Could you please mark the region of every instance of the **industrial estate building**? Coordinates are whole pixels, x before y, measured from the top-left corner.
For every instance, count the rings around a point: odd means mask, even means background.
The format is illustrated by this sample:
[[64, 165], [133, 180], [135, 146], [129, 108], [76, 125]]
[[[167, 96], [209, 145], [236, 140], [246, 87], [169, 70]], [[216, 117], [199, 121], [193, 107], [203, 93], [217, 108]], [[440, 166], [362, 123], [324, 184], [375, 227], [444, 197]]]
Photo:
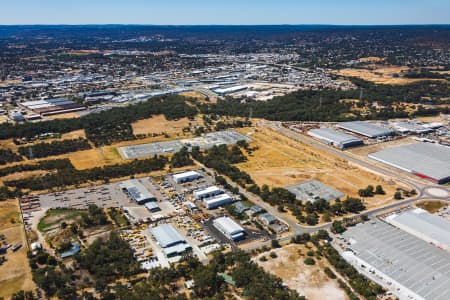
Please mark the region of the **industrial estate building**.
[[21, 102], [19, 105], [24, 108], [28, 109], [42, 116], [45, 116], [57, 114], [78, 111], [86, 109], [84, 106], [71, 100], [64, 98], [56, 98], [54, 99], [42, 100]]
[[136, 145], [132, 145], [118, 148], [123, 158], [128, 159], [132, 159], [156, 155], [160, 155], [178, 152], [184, 147], [190, 149], [195, 146], [197, 146], [201, 149], [209, 149], [214, 146], [223, 145], [231, 145], [236, 143], [241, 140], [248, 142], [252, 140], [244, 135], [236, 131], [230, 130], [222, 131], [212, 132], [204, 135], [204, 136], [186, 139], [158, 142], [148, 143]]
[[450, 147], [435, 144], [425, 143], [417, 143], [419, 144], [414, 144], [396, 147], [369, 154], [370, 158], [391, 166], [413, 174], [422, 178], [430, 180], [437, 183], [442, 184], [450, 181]]
[[360, 223], [349, 228], [342, 235], [347, 243], [346, 246], [348, 250], [343, 253], [343, 257], [359, 269], [362, 273], [380, 278], [389, 285], [391, 290], [402, 295], [401, 299], [422, 299], [445, 300], [449, 299], [450, 291], [450, 253], [404, 231], [380, 220], [373, 220], [369, 222]]
[[323, 142], [341, 149], [349, 148], [350, 147], [362, 145], [363, 141], [351, 135], [339, 132], [329, 128], [322, 128], [318, 129], [313, 129], [308, 131], [308, 135], [320, 140]]
[[305, 182], [287, 187], [286, 189], [296, 195], [297, 200], [314, 202], [320, 199], [323, 199], [327, 201], [335, 200], [344, 196], [344, 194], [316, 180], [311, 180]]
[[243, 239], [245, 236], [245, 230], [239, 225], [231, 219], [227, 217], [222, 217], [218, 218], [213, 221], [213, 225], [222, 233], [228, 238], [231, 240], [236, 241]]
[[206, 208], [209, 209], [213, 209], [229, 204], [233, 202], [233, 198], [229, 195], [225, 193], [213, 197], [204, 199], [203, 202]]
[[151, 201], [156, 201], [156, 199], [154, 195], [150, 193], [146, 187], [137, 179], [131, 179], [121, 183], [121, 189], [127, 192], [131, 198], [132, 197], [139, 205], [144, 204]]
[[450, 252], [450, 222], [438, 216], [432, 214], [420, 208], [413, 208], [399, 213], [395, 213], [386, 217], [384, 220], [406, 232], [411, 234], [427, 242], [435, 245]]
[[395, 131], [385, 127], [362, 121], [353, 121], [351, 122], [345, 122], [335, 125], [339, 128], [370, 138], [377, 138], [395, 135]]
[[195, 180], [200, 178], [201, 176], [198, 172], [194, 171], [189, 171], [181, 173], [175, 174], [172, 177], [175, 182], [179, 184]]
[[203, 199], [212, 197], [224, 193], [223, 190], [222, 190], [216, 186], [210, 186], [210, 187], [203, 189], [194, 191], [193, 194], [195, 199], [198, 200], [203, 200]]
[[168, 257], [179, 255], [187, 251], [192, 249], [192, 248], [171, 224], [162, 224], [152, 229], [151, 228], [151, 233], [156, 240], [158, 244], [162, 247], [165, 254]]
[[158, 205], [157, 202], [148, 202], [144, 204], [144, 207], [148, 209], [151, 212], [156, 212], [161, 211], [161, 209]]

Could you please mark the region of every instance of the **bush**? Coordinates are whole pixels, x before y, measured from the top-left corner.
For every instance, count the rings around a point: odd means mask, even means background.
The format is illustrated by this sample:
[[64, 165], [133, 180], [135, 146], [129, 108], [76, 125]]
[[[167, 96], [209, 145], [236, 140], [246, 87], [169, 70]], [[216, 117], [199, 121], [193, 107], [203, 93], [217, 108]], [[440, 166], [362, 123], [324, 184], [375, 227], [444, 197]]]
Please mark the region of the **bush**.
[[304, 262], [305, 265], [315, 265], [315, 260], [313, 258], [309, 257], [305, 259]]

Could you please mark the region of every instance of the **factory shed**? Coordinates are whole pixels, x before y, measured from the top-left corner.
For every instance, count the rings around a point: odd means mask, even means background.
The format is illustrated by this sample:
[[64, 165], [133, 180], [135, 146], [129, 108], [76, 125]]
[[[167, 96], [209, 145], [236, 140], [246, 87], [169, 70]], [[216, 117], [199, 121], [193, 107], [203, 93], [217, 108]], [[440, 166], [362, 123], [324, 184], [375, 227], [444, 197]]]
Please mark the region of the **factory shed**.
[[19, 106], [23, 107], [43, 116], [58, 114], [83, 110], [86, 108], [82, 105], [66, 98], [56, 98], [54, 99], [41, 100], [33, 101], [28, 101], [20, 103], [19, 102]]
[[332, 129], [326, 128], [322, 128], [318, 129], [313, 129], [308, 131], [308, 135], [320, 140], [325, 143], [334, 146], [338, 148], [343, 149], [355, 146], [362, 145], [363, 141], [351, 135], [339, 132]]
[[201, 200], [203, 199], [212, 197], [224, 193], [223, 190], [222, 190], [216, 186], [210, 186], [210, 187], [203, 189], [194, 191], [193, 194], [196, 200]]
[[435, 144], [425, 143], [414, 144], [396, 147], [369, 154], [369, 158], [376, 160], [385, 164], [413, 174], [419, 177], [427, 179], [437, 183], [442, 184], [450, 181], [450, 147]]
[[189, 171], [187, 172], [186, 172], [175, 174], [172, 176], [174, 181], [177, 183], [183, 183], [195, 180], [201, 177], [199, 173], [195, 171]]
[[297, 200], [314, 202], [320, 199], [323, 199], [327, 201], [335, 200], [344, 196], [346, 196], [342, 192], [338, 191], [333, 188], [322, 183], [316, 180], [310, 180], [299, 184], [293, 185], [286, 187], [286, 189], [295, 195]]
[[147, 189], [139, 180], [135, 179], [131, 179], [121, 183], [121, 186], [122, 190], [127, 191], [127, 192], [139, 205], [144, 204], [151, 201], [156, 201], [156, 199], [154, 195], [150, 193]]
[[213, 225], [222, 233], [228, 238], [232, 240], [237, 241], [243, 239], [245, 236], [245, 230], [239, 225], [231, 219], [227, 217], [222, 217], [218, 218], [213, 221]]
[[207, 209], [214, 209], [220, 206], [226, 205], [231, 203], [233, 202], [233, 198], [229, 195], [225, 193], [214, 197], [208, 198], [203, 200], [204, 204]]
[[148, 202], [143, 205], [151, 212], [156, 212], [161, 211], [161, 209], [158, 205], [157, 203], [152, 201], [153, 202]]
[[267, 226], [272, 224], [276, 222], [277, 221], [276, 217], [269, 213], [264, 213], [259, 216], [260, 221], [267, 225]]
[[387, 216], [386, 221], [402, 230], [438, 247], [448, 251], [450, 251], [450, 222], [441, 217], [431, 214], [424, 210], [419, 208], [415, 208], [398, 213]]
[[151, 232], [154, 237], [157, 241], [160, 246], [164, 248], [175, 246], [175, 245], [185, 243], [185, 241], [183, 238], [174, 227], [170, 224], [162, 224], [152, 229], [151, 228]]
[[376, 138], [390, 136], [395, 134], [395, 131], [388, 128], [377, 125], [371, 123], [360, 121], [354, 121], [341, 123], [335, 125], [339, 128], [361, 135], [371, 138]]

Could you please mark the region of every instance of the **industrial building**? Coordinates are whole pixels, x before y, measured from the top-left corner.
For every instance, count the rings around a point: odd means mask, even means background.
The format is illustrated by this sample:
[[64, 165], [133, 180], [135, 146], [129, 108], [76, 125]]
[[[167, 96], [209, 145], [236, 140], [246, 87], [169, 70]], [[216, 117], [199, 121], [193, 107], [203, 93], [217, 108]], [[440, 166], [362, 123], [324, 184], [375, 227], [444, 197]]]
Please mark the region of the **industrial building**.
[[323, 199], [327, 201], [335, 200], [344, 196], [346, 196], [341, 192], [336, 190], [316, 180], [311, 180], [302, 183], [290, 186], [285, 188], [295, 195], [297, 200], [314, 202], [320, 199]]
[[127, 146], [118, 148], [120, 153], [124, 159], [133, 159], [150, 156], [158, 155], [175, 153], [180, 151], [184, 147], [183, 143], [178, 140], [168, 141], [148, 143], [144, 144]]
[[171, 224], [162, 224], [151, 229], [151, 233], [156, 240], [158, 244], [162, 247], [165, 254], [168, 257], [179, 255], [193, 248], [191, 247]]
[[419, 143], [396, 147], [369, 154], [369, 158], [376, 160], [385, 164], [413, 174], [422, 178], [430, 180], [437, 183], [442, 184], [450, 181], [450, 147], [428, 143]]
[[276, 222], [277, 221], [276, 217], [269, 213], [263, 213], [258, 217], [261, 222], [268, 226]]
[[57, 114], [78, 111], [83, 110], [86, 108], [80, 104], [66, 98], [56, 98], [54, 99], [41, 100], [33, 101], [28, 101], [20, 103], [19, 102], [19, 106], [23, 107], [43, 116], [45, 116]]
[[189, 171], [181, 173], [175, 174], [172, 177], [175, 182], [179, 184], [195, 180], [200, 178], [201, 176], [198, 172], [194, 171]]
[[245, 90], [249, 87], [246, 86], [230, 86], [232, 87], [220, 88], [213, 89], [214, 92], [219, 95], [225, 95], [234, 93]]
[[198, 200], [203, 200], [203, 199], [212, 197], [224, 193], [223, 190], [222, 190], [216, 186], [210, 186], [210, 187], [203, 189], [194, 191], [193, 194], [195, 199]]
[[319, 129], [313, 129], [308, 131], [308, 135], [320, 140], [325, 143], [341, 149], [349, 148], [350, 147], [362, 145], [363, 141], [351, 135], [339, 132], [332, 129], [326, 128], [321, 128]]
[[395, 135], [395, 131], [388, 128], [377, 125], [371, 123], [360, 121], [353, 121], [349, 122], [345, 122], [335, 125], [339, 128], [370, 138], [378, 138], [383, 137]]
[[161, 211], [161, 209], [158, 205], [157, 202], [148, 202], [144, 204], [145, 208], [146, 208], [151, 212], [156, 212]]
[[379, 220], [372, 220], [348, 228], [342, 235], [348, 250], [343, 253], [343, 257], [355, 266], [361, 272], [370, 276], [381, 278], [393, 293], [401, 294], [401, 299], [422, 299], [447, 300], [450, 294], [450, 275], [448, 266], [450, 266], [450, 253], [439, 248], [400, 229]]
[[403, 134], [412, 133], [419, 134], [423, 134], [428, 133], [433, 131], [434, 129], [419, 122], [414, 120], [415, 121], [400, 121], [392, 123], [392, 125], [395, 129], [397, 131]]
[[203, 202], [206, 208], [209, 209], [213, 209], [229, 204], [233, 202], [233, 198], [229, 195], [225, 193], [214, 197], [204, 199]]
[[404, 231], [417, 237], [440, 248], [450, 251], [450, 222], [443, 218], [430, 213], [420, 208], [414, 208], [398, 213], [391, 214], [384, 219], [388, 222]]
[[222, 233], [228, 238], [231, 240], [236, 241], [243, 239], [245, 236], [245, 230], [235, 222], [231, 219], [227, 217], [222, 217], [218, 218], [213, 221], [213, 225]]
[[141, 205], [151, 201], [156, 201], [156, 200], [155, 196], [148, 191], [148, 190], [139, 180], [135, 179], [131, 179], [121, 183], [121, 189], [127, 192], [131, 198]]

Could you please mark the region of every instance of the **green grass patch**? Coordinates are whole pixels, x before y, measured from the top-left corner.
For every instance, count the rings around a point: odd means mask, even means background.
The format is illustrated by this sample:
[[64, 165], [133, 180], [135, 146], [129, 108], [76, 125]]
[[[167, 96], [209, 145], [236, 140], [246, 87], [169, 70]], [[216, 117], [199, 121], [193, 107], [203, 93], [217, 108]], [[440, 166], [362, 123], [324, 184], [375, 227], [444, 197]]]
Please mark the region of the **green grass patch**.
[[83, 210], [65, 209], [49, 209], [46, 214], [40, 221], [37, 227], [39, 231], [44, 232], [58, 224], [62, 223], [64, 221], [75, 220], [80, 218], [84, 214], [87, 212]]
[[126, 218], [123, 214], [123, 213], [118, 210], [114, 208], [111, 208], [108, 212], [108, 214], [113, 220], [116, 224], [117, 226], [122, 227], [130, 225], [129, 221]]

